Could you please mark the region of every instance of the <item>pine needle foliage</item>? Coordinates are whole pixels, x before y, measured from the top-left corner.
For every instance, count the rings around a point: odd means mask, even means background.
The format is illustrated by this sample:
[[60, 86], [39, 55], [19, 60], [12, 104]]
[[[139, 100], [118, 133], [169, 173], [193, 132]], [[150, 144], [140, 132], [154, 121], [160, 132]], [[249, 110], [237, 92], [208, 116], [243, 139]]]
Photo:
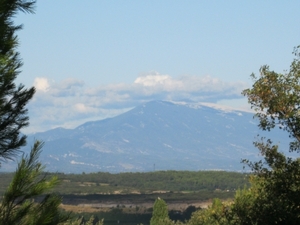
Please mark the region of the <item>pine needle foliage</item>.
[[22, 29], [22, 25], [14, 25], [13, 19], [19, 11], [27, 13], [33, 13], [35, 1], [15, 0], [0, 0], [0, 110], [0, 160], [14, 159], [20, 147], [26, 144], [26, 135], [21, 135], [20, 130], [29, 125], [26, 105], [33, 96], [35, 92], [34, 87], [27, 89], [21, 83], [18, 87], [14, 82], [17, 76], [20, 72], [20, 68], [23, 64], [16, 49], [18, 45], [18, 39], [15, 31]]
[[[16, 34], [18, 30], [22, 29], [22, 25], [15, 25], [13, 19], [18, 12], [29, 13], [34, 13], [35, 1], [23, 0], [0, 0], [0, 161], [5, 161], [9, 159], [14, 159], [21, 147], [26, 144], [26, 136], [21, 134], [20, 130], [29, 125], [29, 119], [26, 106], [35, 93], [34, 87], [27, 89], [21, 84], [17, 86], [15, 80], [21, 71], [20, 69], [23, 64], [17, 49], [18, 45], [18, 38]], [[0, 225], [52, 225], [67, 221], [68, 216], [63, 216], [58, 208], [61, 203], [61, 197], [49, 192], [54, 186], [58, 184], [58, 178], [54, 176], [49, 178], [44, 173], [44, 167], [38, 160], [43, 143], [37, 140], [33, 146], [29, 155], [23, 156], [19, 163], [13, 178], [0, 203]]]
[[48, 192], [59, 183], [58, 179], [54, 175], [48, 178], [44, 172], [44, 166], [39, 162], [38, 158], [40, 154], [43, 143], [39, 141], [36, 141], [29, 155], [23, 157], [19, 163], [12, 181], [3, 197], [0, 208], [0, 225], [10, 224], [21, 225], [25, 224], [38, 225], [51, 225], [58, 224], [67, 220], [69, 216], [64, 216], [59, 210], [59, 206], [61, 203], [61, 197]]

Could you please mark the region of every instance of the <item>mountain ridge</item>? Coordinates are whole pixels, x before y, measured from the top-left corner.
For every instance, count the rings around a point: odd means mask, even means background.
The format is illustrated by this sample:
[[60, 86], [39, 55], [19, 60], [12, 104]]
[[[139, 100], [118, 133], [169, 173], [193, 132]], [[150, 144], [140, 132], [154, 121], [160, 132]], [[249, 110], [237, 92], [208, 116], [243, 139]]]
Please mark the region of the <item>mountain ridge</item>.
[[[28, 136], [28, 144], [37, 139], [46, 141], [41, 157], [42, 161], [46, 164], [49, 171], [73, 173], [105, 171], [110, 172], [138, 172], [158, 170], [226, 170], [241, 171], [243, 166], [240, 162], [243, 158], [259, 160], [258, 151], [252, 144], [257, 134], [261, 134], [253, 117], [254, 114], [240, 110], [226, 109], [217, 109], [218, 106], [213, 106], [209, 103], [194, 103], [158, 101], [152, 101], [140, 105], [118, 116], [98, 121], [87, 122], [73, 129], [58, 128]], [[281, 140], [282, 132], [270, 132], [272, 139]]]

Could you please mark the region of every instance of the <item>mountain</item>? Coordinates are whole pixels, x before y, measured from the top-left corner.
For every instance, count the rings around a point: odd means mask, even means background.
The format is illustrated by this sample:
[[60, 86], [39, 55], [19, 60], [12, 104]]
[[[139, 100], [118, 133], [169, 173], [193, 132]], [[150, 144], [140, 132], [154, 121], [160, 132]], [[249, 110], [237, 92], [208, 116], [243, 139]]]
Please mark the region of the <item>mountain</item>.
[[[46, 164], [47, 170], [60, 172], [71, 173], [106, 171], [113, 172], [167, 170], [231, 170], [240, 171], [243, 167], [240, 160], [245, 158], [253, 160], [259, 160], [258, 150], [252, 144], [259, 131], [252, 113], [232, 110], [226, 110], [202, 103], [195, 104], [160, 101], [153, 101], [138, 106], [127, 112], [113, 118], [98, 121], [88, 122], [74, 129], [58, 128], [28, 136], [28, 144], [33, 143], [34, 139], [46, 141], [41, 157], [42, 162]], [[267, 133], [273, 140], [280, 141], [281, 145], [286, 146], [288, 140], [281, 137], [285, 133], [278, 131]], [[23, 151], [29, 151], [27, 146]]]

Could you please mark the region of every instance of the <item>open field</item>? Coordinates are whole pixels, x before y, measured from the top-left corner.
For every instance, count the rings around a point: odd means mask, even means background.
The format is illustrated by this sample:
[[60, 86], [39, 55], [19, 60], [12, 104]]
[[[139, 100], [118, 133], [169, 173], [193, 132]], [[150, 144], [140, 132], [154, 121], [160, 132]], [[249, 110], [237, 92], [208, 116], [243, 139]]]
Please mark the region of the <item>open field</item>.
[[[108, 212], [113, 208], [117, 208], [121, 206], [115, 202], [106, 202], [108, 203], [104, 203], [96, 204], [98, 203], [90, 204], [83, 204], [73, 205], [61, 204], [61, 208], [67, 211], [68, 211], [76, 213], [88, 212], [86, 213], [101, 212]], [[209, 204], [210, 205], [212, 201], [208, 200], [209, 201], [198, 202], [194, 201], [186, 202], [179, 202], [167, 203], [168, 205], [168, 209], [171, 210], [182, 211], [186, 210], [189, 206], [194, 206], [197, 208], [207, 208]], [[133, 204], [130, 203], [126, 204], [122, 204], [121, 207], [123, 212], [132, 213], [144, 213], [145, 209], [147, 211], [153, 207], [153, 203], [149, 203]]]

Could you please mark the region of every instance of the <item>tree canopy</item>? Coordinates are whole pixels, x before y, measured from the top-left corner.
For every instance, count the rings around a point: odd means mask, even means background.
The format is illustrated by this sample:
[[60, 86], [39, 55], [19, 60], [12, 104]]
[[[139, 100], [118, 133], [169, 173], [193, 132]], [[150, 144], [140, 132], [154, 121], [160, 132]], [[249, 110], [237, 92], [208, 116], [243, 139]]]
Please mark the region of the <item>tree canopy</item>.
[[[259, 141], [253, 143], [259, 150], [264, 159], [258, 162], [253, 162], [245, 161], [250, 167], [254, 173], [250, 181], [252, 185], [250, 191], [251, 201], [244, 205], [244, 210], [251, 208], [246, 214], [245, 210], [243, 214], [258, 224], [299, 224], [300, 218], [300, 210], [299, 206], [300, 198], [300, 162], [299, 157], [289, 156], [279, 151], [278, 146], [273, 144], [272, 140], [266, 140], [263, 136]], [[248, 101], [256, 112], [256, 116], [259, 120], [259, 128], [270, 131], [276, 127], [280, 128], [288, 134], [286, 138], [290, 138], [289, 152], [297, 151], [298, 153], [300, 149], [300, 62], [299, 45], [293, 52], [295, 57], [291, 64], [289, 71], [283, 74], [271, 71], [268, 66], [261, 67], [259, 78], [252, 74], [254, 82], [252, 88], [244, 90], [243, 94], [248, 97]], [[244, 211], [240, 207], [237, 211]]]
[[251, 89], [244, 90], [243, 93], [248, 99], [248, 101], [256, 112], [256, 116], [259, 120], [259, 126], [261, 129], [269, 131], [277, 126], [281, 129], [285, 130], [293, 140], [290, 143], [290, 151], [300, 151], [300, 71], [300, 54], [299, 52], [300, 46], [295, 48], [293, 54], [296, 56], [291, 64], [289, 72], [283, 74], [274, 72], [269, 69], [269, 66], [263, 66], [260, 70], [260, 76], [258, 77], [253, 74], [251, 76], [253, 79], [254, 83]]

